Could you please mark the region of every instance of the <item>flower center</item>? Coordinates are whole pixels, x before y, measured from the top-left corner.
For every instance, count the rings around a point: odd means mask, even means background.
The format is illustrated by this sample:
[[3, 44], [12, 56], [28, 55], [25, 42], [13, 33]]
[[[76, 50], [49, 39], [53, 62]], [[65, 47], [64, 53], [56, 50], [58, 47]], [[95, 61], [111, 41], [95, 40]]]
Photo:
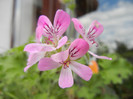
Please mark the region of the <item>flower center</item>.
[[63, 64], [64, 69], [68, 68], [70, 63], [70, 61], [65, 61]]
[[70, 60], [70, 56], [68, 56], [68, 58], [66, 60], [66, 61], [60, 63], [63, 65], [64, 69], [69, 68]]
[[51, 40], [51, 38], [46, 37], [42, 35], [42, 36], [40, 40], [41, 43], [45, 43], [49, 45], [49, 44], [55, 46], [53, 47], [57, 47], [58, 43], [58, 39], [56, 38], [55, 38]]

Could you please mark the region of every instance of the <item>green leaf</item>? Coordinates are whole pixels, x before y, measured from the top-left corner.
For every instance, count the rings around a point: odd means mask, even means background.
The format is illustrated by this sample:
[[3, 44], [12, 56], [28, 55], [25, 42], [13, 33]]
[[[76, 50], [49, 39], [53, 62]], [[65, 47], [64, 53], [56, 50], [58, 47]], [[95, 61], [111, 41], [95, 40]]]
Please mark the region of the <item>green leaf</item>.
[[101, 77], [104, 79], [104, 83], [107, 84], [113, 83], [116, 84], [121, 84], [123, 80], [123, 79], [127, 79], [129, 76], [130, 75], [132, 74], [133, 67], [131, 63], [130, 63], [126, 60], [122, 58], [116, 54], [117, 55], [113, 54], [110, 54], [112, 55], [109, 55], [110, 58], [111, 56], [113, 60], [110, 61], [106, 60], [101, 60], [99, 61], [99, 65], [102, 67], [100, 71]]

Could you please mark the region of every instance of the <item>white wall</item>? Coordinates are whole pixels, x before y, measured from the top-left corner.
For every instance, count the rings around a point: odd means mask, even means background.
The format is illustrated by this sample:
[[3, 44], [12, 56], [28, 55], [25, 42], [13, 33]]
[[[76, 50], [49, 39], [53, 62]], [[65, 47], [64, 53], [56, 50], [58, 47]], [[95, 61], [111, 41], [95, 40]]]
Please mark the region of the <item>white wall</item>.
[[11, 34], [11, 27], [12, 15], [13, 1], [14, 0], [0, 0], [0, 52], [2, 52], [10, 48]]
[[16, 26], [15, 30], [14, 45], [14, 46], [18, 46], [23, 44], [26, 43], [29, 38], [29, 37], [35, 30], [33, 28], [34, 23], [35, 19], [34, 16], [35, 18], [34, 12], [35, 14], [34, 9], [34, 5], [35, 1], [33, 0], [18, 0], [17, 5], [17, 9], [15, 19], [16, 19], [15, 24], [15, 28]]
[[[30, 36], [35, 31], [33, 27], [35, 22], [35, 10], [34, 12], [35, 8], [35, 0], [0, 0], [0, 53], [5, 51], [9, 49], [10, 49], [11, 43], [11, 34], [13, 34], [13, 46], [15, 47], [23, 44], [26, 43]], [[13, 13], [13, 5], [13, 1], [17, 1], [15, 3], [15, 7], [16, 9], [14, 10], [15, 12], [14, 17], [12, 17]], [[14, 18], [14, 28], [12, 28], [12, 18]], [[13, 33], [12, 31], [13, 29]]]

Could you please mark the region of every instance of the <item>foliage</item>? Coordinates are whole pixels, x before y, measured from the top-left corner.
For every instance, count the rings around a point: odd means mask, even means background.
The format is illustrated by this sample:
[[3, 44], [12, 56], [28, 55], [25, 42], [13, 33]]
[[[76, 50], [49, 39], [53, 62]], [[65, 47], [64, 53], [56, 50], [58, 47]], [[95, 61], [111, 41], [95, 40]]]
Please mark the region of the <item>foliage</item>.
[[66, 5], [66, 7], [72, 11], [74, 11], [76, 5], [75, 4], [75, 0], [60, 0], [61, 2], [62, 3]]
[[[73, 87], [67, 89], [63, 89], [59, 88], [58, 84], [59, 72], [61, 68], [43, 72], [41, 72], [37, 69], [37, 65], [35, 65], [31, 68], [27, 71], [29, 72], [24, 73], [23, 70], [26, 65], [27, 55], [23, 50], [24, 46], [21, 46], [16, 48], [12, 49], [5, 53], [0, 55], [0, 98], [5, 99], [117, 99], [121, 98], [121, 97], [126, 99], [128, 95], [128, 92], [132, 93], [133, 91], [131, 87], [133, 87], [131, 82], [129, 82], [129, 77], [133, 80], [132, 74], [133, 68], [132, 64], [131, 64], [125, 59], [121, 57], [117, 54], [116, 53], [112, 54], [108, 54], [108, 56], [113, 58], [113, 60], [112, 61], [106, 60], [98, 60], [99, 68], [99, 72], [98, 74], [94, 74], [90, 81], [88, 82], [85, 81], [78, 77], [76, 74], [74, 75], [75, 79], [75, 83]], [[78, 60], [79, 62], [83, 63], [86, 61], [85, 58], [80, 58], [82, 59]], [[124, 89], [128, 90], [126, 93]], [[126, 94], [122, 94], [123, 92]], [[121, 89], [121, 93], [120, 92]]]

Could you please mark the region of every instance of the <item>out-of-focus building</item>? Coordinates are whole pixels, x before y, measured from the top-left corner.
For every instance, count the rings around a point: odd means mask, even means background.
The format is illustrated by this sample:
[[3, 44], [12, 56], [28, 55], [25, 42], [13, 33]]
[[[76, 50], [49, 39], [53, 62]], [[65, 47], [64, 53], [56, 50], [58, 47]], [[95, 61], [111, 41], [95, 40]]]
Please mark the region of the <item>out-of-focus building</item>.
[[93, 11], [97, 10], [98, 6], [98, 1], [96, 0], [76, 0], [76, 16], [79, 17], [87, 13], [89, 13]]
[[38, 20], [39, 15], [43, 14], [48, 16], [52, 22], [55, 13], [57, 9], [61, 8], [61, 6], [58, 0], [0, 0], [0, 53], [5, 51], [13, 47], [15, 47], [23, 44], [27, 42], [30, 36], [35, 33], [36, 24], [37, 18]]
[[25, 43], [29, 38], [29, 37], [33, 32], [33, 25], [35, 21], [34, 18], [34, 8], [35, 0], [0, 0], [0, 52], [3, 52], [13, 47], [21, 45]]
[[[68, 10], [64, 7], [67, 7], [59, 1], [61, 1], [63, 0], [0, 0], [0, 53], [1, 53], [9, 49], [14, 47], [19, 46], [26, 43], [31, 35], [35, 34], [36, 23], [39, 16], [40, 15], [42, 14], [48, 16], [51, 21], [53, 22], [54, 16], [57, 10], [58, 9], [62, 8], [68, 12], [70, 14]], [[97, 0], [75, 0], [76, 7], [75, 14], [78, 17], [95, 10], [97, 9], [98, 4]], [[71, 28], [67, 29], [70, 30], [70, 29]], [[74, 36], [73, 34], [72, 36]]]

